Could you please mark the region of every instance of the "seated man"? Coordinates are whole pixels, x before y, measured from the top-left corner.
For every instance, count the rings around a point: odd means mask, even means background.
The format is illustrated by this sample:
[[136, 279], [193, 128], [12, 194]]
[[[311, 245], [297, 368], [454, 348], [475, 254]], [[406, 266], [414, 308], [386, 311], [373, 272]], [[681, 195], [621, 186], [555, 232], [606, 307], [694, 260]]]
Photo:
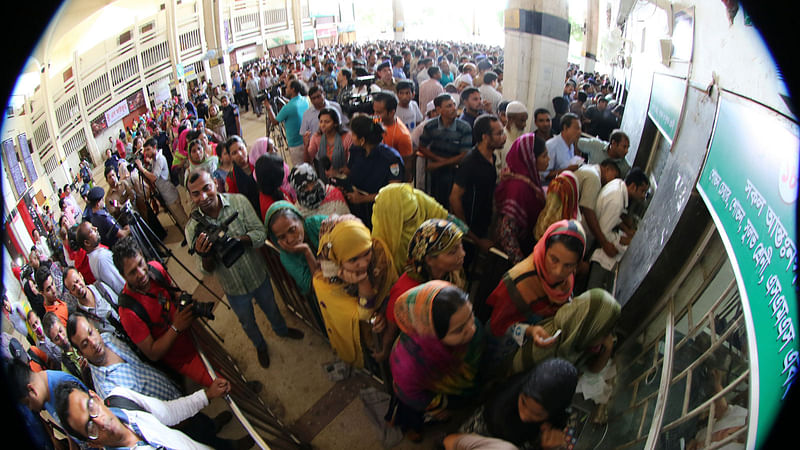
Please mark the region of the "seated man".
[[42, 294], [44, 298], [44, 308], [45, 312], [52, 312], [56, 314], [61, 322], [66, 325], [68, 317], [68, 308], [66, 302], [60, 299], [56, 287], [53, 277], [48, 267], [40, 266], [35, 275], [35, 279], [37, 288]]
[[112, 405], [121, 406], [107, 406], [98, 394], [74, 382], [61, 383], [55, 390], [55, 394], [58, 414], [67, 431], [72, 435], [89, 443], [93, 446], [110, 448], [148, 446], [155, 448], [194, 449], [218, 449], [233, 448], [232, 442], [214, 438], [206, 445], [199, 443], [180, 431], [169, 428], [195, 415], [207, 405], [210, 400], [227, 394], [231, 390], [228, 381], [218, 377], [207, 389], [198, 391], [191, 395], [167, 402], [139, 394], [124, 388], [115, 388], [106, 401]]
[[124, 387], [139, 393], [162, 400], [172, 400], [180, 397], [181, 393], [178, 387], [164, 374], [149, 364], [139, 359], [131, 348], [108, 332], [100, 332], [82, 313], [76, 313], [71, 316], [66, 329], [65, 337], [88, 362], [95, 390], [103, 398], [107, 397], [114, 387]]
[[102, 187], [95, 187], [88, 192], [87, 197], [87, 207], [84, 213], [84, 219], [88, 221], [98, 229], [101, 243], [108, 247], [113, 246], [118, 239], [128, 235], [130, 232], [129, 226], [121, 227], [105, 207], [104, 195], [105, 193]]
[[212, 380], [195, 348], [188, 331], [195, 317], [191, 307], [179, 311], [176, 302], [177, 293], [165, 269], [157, 262], [146, 262], [134, 238], [125, 238], [115, 245], [113, 254], [114, 264], [124, 277], [126, 283], [119, 297], [119, 310], [120, 322], [131, 339], [151, 361], [163, 361], [171, 368], [204, 386], [210, 386]]
[[124, 280], [114, 265], [112, 254], [108, 247], [101, 243], [97, 227], [88, 222], [84, 222], [79, 225], [76, 235], [77, 244], [86, 252], [91, 272], [97, 281], [104, 283], [112, 288], [113, 292], [120, 292], [124, 286]]
[[54, 313], [48, 311], [42, 319], [42, 326], [48, 338], [61, 350], [60, 361], [62, 370], [84, 381], [90, 378], [84, 378], [83, 368], [86, 368], [86, 375], [90, 374], [85, 359], [78, 354], [68, 341], [66, 328]]
[[98, 280], [94, 285], [87, 285], [82, 275], [73, 267], [68, 267], [64, 274], [64, 287], [78, 300], [77, 309], [85, 314], [90, 318], [94, 325], [103, 331], [114, 332], [115, 329], [109, 318], [119, 322], [119, 317], [117, 310], [117, 293], [111, 290], [107, 285]]
[[65, 372], [53, 370], [47, 370], [39, 372], [34, 372], [22, 361], [17, 360], [8, 364], [6, 373], [8, 382], [11, 383], [12, 391], [20, 395], [16, 400], [28, 407], [35, 415], [44, 410], [51, 416], [55, 424], [60, 428], [65, 429], [56, 411], [56, 402], [54, 394], [57, 386], [63, 382], [72, 382], [84, 389], [87, 389], [79, 379]]

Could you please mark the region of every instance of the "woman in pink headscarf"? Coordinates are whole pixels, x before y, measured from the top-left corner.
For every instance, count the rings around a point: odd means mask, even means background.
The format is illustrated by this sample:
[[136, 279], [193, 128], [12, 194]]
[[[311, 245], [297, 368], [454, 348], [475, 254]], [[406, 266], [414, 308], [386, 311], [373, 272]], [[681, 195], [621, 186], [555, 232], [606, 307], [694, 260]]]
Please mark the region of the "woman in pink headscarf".
[[[270, 139], [266, 137], [261, 137], [254, 142], [250, 147], [248, 154], [248, 159], [251, 165], [255, 166], [257, 160], [263, 155], [267, 153], [276, 153], [274, 146]], [[293, 203], [296, 203], [296, 194], [294, 189], [289, 182], [290, 167], [284, 162], [284, 177], [282, 182], [281, 189], [289, 198], [286, 199]], [[258, 180], [254, 171], [254, 179]]]

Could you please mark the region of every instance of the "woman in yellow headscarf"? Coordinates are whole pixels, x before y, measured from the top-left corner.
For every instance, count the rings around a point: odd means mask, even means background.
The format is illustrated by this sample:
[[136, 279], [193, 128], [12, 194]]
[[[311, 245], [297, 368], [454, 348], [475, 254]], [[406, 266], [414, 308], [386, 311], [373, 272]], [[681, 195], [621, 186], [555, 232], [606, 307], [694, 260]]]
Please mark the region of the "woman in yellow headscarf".
[[469, 233], [469, 228], [459, 219], [450, 213], [430, 196], [406, 183], [394, 183], [383, 187], [379, 192], [375, 200], [372, 218], [373, 230], [372, 235], [386, 243], [389, 252], [392, 256], [396, 270], [402, 271], [408, 262], [408, 251], [411, 238], [422, 223], [429, 219], [446, 219], [456, 224], [465, 234]]
[[[331, 344], [340, 359], [359, 368], [364, 366], [362, 336], [369, 336], [371, 329], [369, 322], [375, 315], [382, 314], [391, 287], [397, 279], [397, 274], [387, 248], [383, 241], [370, 235], [369, 229], [357, 218], [351, 215], [334, 215], [322, 222], [320, 230], [319, 258], [321, 270], [314, 275], [313, 284]], [[371, 339], [364, 339], [367, 345], [373, 344]]]

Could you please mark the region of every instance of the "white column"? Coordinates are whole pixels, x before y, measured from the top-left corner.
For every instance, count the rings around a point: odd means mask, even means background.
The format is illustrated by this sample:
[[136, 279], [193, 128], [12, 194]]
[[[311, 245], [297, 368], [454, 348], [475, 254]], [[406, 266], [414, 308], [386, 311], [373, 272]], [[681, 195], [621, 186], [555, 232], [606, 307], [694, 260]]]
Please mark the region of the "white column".
[[599, 23], [599, 0], [587, 0], [586, 19], [585, 17], [586, 30], [584, 38], [584, 43], [582, 52], [584, 59], [582, 66], [583, 72], [593, 72], [597, 58], [598, 45]]
[[403, 7], [402, 0], [392, 0], [393, 12], [393, 23], [394, 37], [395, 41], [401, 41], [405, 39], [405, 26], [404, 11]]
[[294, 35], [296, 46], [296, 51], [299, 52], [304, 50], [304, 45], [302, 25], [302, 9], [300, 0], [291, 0], [292, 9], [292, 18]]
[[173, 79], [177, 81], [176, 89], [184, 100], [188, 98], [187, 93], [186, 84], [183, 79], [178, 77], [177, 65], [181, 63], [179, 38], [178, 36], [176, 10], [177, 7], [176, 0], [165, 0], [166, 6], [166, 14], [168, 41], [170, 49], [170, 58], [172, 63], [173, 75]]
[[552, 111], [552, 98], [562, 94], [567, 65], [569, 36], [568, 7], [568, 0], [510, 0], [505, 15], [505, 60], [503, 89], [505, 99], [522, 101], [529, 111], [542, 107]]

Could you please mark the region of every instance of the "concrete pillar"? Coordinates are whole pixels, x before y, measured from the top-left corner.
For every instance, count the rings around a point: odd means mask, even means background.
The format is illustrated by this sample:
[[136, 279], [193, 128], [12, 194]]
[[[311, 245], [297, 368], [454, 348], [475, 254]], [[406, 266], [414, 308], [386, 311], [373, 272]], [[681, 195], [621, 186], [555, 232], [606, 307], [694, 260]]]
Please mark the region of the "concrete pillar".
[[393, 21], [394, 37], [395, 41], [403, 41], [405, 38], [405, 27], [404, 10], [402, 0], [392, 0], [393, 12]]
[[168, 39], [168, 44], [170, 48], [170, 57], [172, 64], [173, 78], [176, 82], [176, 90], [184, 100], [188, 99], [187, 93], [186, 84], [183, 78], [178, 76], [178, 66], [181, 62], [179, 39], [178, 33], [176, 12], [177, 6], [176, 0], [166, 0], [166, 16]]
[[[209, 79], [216, 85], [224, 83], [230, 88], [232, 84], [230, 73], [230, 59], [226, 51], [228, 44], [225, 39], [222, 9], [222, 2], [211, 0], [203, 0], [203, 6], [204, 34], [208, 49], [214, 50], [216, 54], [209, 60], [203, 61], [205, 71]], [[219, 58], [223, 58], [223, 64], [218, 64]]]
[[296, 51], [300, 52], [304, 50], [304, 45], [302, 25], [302, 8], [300, 0], [291, 0], [292, 9], [292, 16], [294, 35], [296, 46]]
[[568, 0], [510, 0], [505, 13], [505, 60], [503, 89], [505, 99], [522, 101], [531, 113], [536, 108], [544, 107], [552, 112], [552, 98], [562, 95], [567, 64], [570, 27], [568, 20]]
[[593, 72], [595, 67], [597, 57], [599, 28], [600, 27], [599, 18], [599, 0], [587, 0], [585, 24], [586, 27], [582, 52], [584, 59], [582, 66], [583, 72]]

